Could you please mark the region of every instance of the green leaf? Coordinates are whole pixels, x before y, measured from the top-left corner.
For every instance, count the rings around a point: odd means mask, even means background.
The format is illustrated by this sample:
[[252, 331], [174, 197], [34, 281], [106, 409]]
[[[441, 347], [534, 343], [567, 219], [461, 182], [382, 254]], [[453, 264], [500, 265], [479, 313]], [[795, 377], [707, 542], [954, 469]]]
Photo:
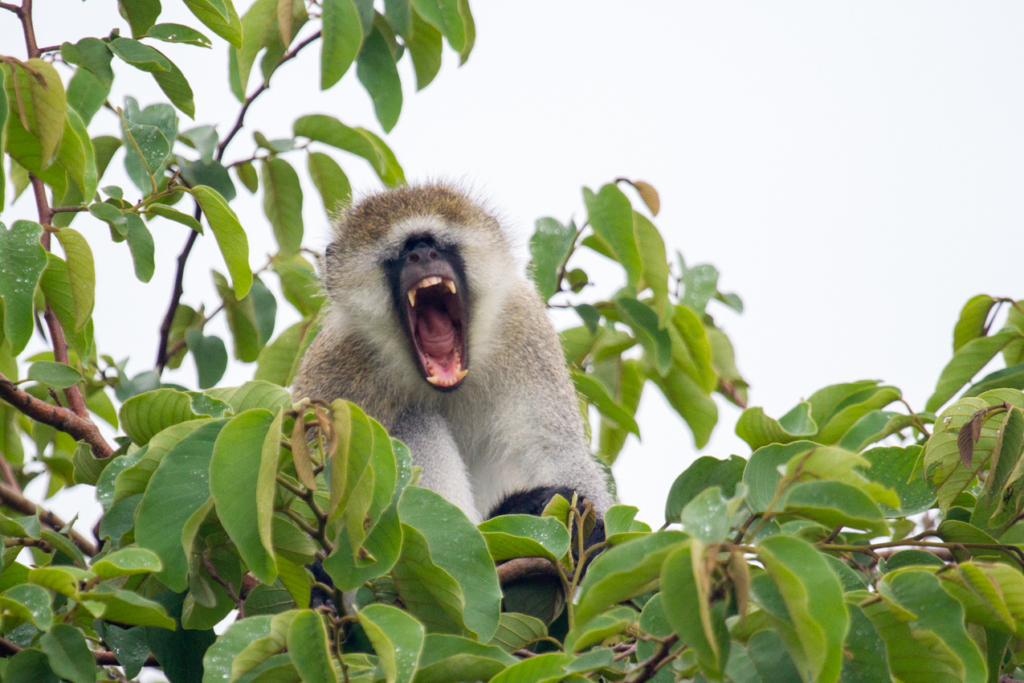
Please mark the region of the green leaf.
[[235, 620], [206, 652], [203, 661], [204, 670], [202, 683], [228, 683], [231, 679], [232, 663], [237, 655], [251, 643], [269, 636], [272, 616], [248, 616], [244, 619]]
[[677, 522], [684, 507], [702, 491], [713, 486], [718, 486], [727, 497], [732, 497], [735, 492], [735, 486], [743, 477], [746, 461], [738, 456], [731, 456], [726, 460], [719, 460], [710, 456], [701, 456], [676, 478], [671, 487], [666, 501], [665, 514], [666, 522]]
[[[674, 362], [680, 366], [700, 387], [704, 393], [709, 394], [717, 387], [719, 378], [712, 362], [712, 350], [707, 331], [699, 317], [690, 309], [684, 306], [675, 306], [671, 320], [672, 324], [669, 328], [669, 332], [673, 339], [672, 349]], [[673, 336], [678, 333], [678, 340]]]
[[[431, 561], [450, 575], [462, 590], [465, 605], [462, 616], [466, 628], [482, 642], [489, 641], [497, 629], [502, 595], [495, 568], [482, 535], [459, 509], [434, 492], [418, 487], [407, 487], [399, 502], [399, 514], [404, 524], [416, 530], [428, 544]], [[399, 586], [400, 596], [403, 589]]]
[[634, 418], [628, 411], [613, 400], [601, 384], [590, 376], [578, 371], [572, 371], [571, 375], [576, 388], [588, 402], [593, 403], [603, 415], [615, 422], [618, 426], [639, 437], [639, 428]]
[[202, 47], [211, 47], [212, 43], [208, 37], [196, 30], [184, 25], [172, 23], [163, 23], [152, 26], [147, 32], [147, 37], [154, 38], [161, 41], [171, 43], [182, 43]]
[[237, 387], [211, 389], [205, 393], [209, 396], [228, 403], [235, 415], [254, 408], [262, 408], [275, 412], [280, 408], [288, 409], [292, 407], [291, 397], [287, 390], [266, 382], [251, 381]]
[[72, 683], [95, 683], [97, 674], [96, 662], [82, 632], [72, 626], [65, 624], [57, 624], [40, 637], [40, 647], [47, 656], [51, 669], [58, 675]]
[[312, 265], [301, 255], [295, 255], [291, 257], [278, 257], [273, 259], [273, 269], [280, 278], [282, 291], [285, 297], [299, 312], [303, 317], [310, 317], [318, 312], [324, 301], [324, 296], [321, 283]]
[[188, 350], [193, 354], [198, 376], [198, 385], [200, 389], [206, 389], [216, 386], [223, 376], [228, 364], [228, 354], [223, 340], [214, 335], [206, 336], [198, 329], [191, 329], [186, 332], [185, 338]]
[[348, 69], [359, 53], [363, 40], [363, 32], [357, 8], [353, 0], [325, 0], [322, 5], [323, 19], [321, 57], [321, 90], [328, 89], [338, 82]]
[[180, 69], [160, 51], [135, 40], [124, 38], [116, 38], [109, 43], [111, 51], [120, 58], [138, 69], [152, 74], [158, 85], [174, 106], [192, 118], [195, 112], [192, 90]]
[[21, 619], [29, 622], [42, 632], [49, 629], [53, 621], [50, 596], [45, 589], [37, 585], [29, 584], [21, 584], [8, 589], [0, 597], [0, 607]]
[[[146, 628], [147, 642], [153, 654], [163, 669], [163, 674], [172, 682], [194, 682], [199, 680], [202, 674], [202, 660], [207, 649], [217, 638], [212, 630], [202, 630], [184, 629], [180, 626], [174, 631], [161, 628]], [[154, 596], [155, 601], [160, 603], [166, 608], [169, 615], [179, 622], [182, 609], [183, 595], [165, 591]]]
[[692, 499], [683, 509], [680, 516], [681, 530], [706, 543], [723, 542], [729, 530], [731, 521], [742, 501], [745, 487], [741, 488], [736, 498], [728, 500], [723, 496], [720, 487], [713, 486], [706, 489]]
[[[177, 137], [177, 119], [173, 107], [163, 104], [151, 105], [140, 111], [137, 103], [132, 97], [125, 97], [125, 106], [121, 114], [121, 124], [122, 136], [126, 150], [125, 167], [131, 181], [147, 196], [154, 192], [153, 180], [161, 174], [169, 160], [172, 149], [172, 141]], [[159, 57], [159, 53], [153, 52]]]
[[[409, 52], [414, 66], [418, 91], [429, 85], [436, 76], [440, 69], [442, 61], [442, 36], [440, 32], [424, 20], [418, 12], [413, 9], [410, 13], [411, 23], [408, 29], [395, 27], [403, 36], [405, 45]], [[405, 2], [390, 3], [410, 10], [409, 5]]]
[[357, 615], [379, 658], [380, 666], [384, 673], [386, 683], [410, 683], [416, 670], [424, 640], [424, 627], [407, 613], [386, 604], [372, 604], [362, 609]]
[[240, 49], [242, 45], [242, 27], [231, 0], [184, 0], [185, 4], [192, 13], [197, 18], [213, 32], [226, 40], [236, 48]]
[[838, 680], [843, 660], [843, 643], [848, 629], [849, 617], [843, 598], [841, 585], [824, 558], [815, 548], [806, 542], [791, 536], [775, 535], [762, 540], [759, 544], [757, 554], [782, 597], [802, 649], [804, 673], [807, 680], [830, 682]]
[[673, 358], [672, 340], [669, 332], [661, 328], [657, 313], [646, 304], [630, 297], [622, 296], [615, 299], [616, 308], [622, 313], [623, 321], [631, 327], [643, 345], [647, 354], [655, 360], [658, 375], [665, 376], [671, 367]]
[[50, 668], [47, 657], [38, 650], [22, 650], [14, 655], [7, 663], [7, 669], [4, 673], [4, 680], [10, 683], [59, 683], [60, 679]]
[[[432, 634], [425, 637], [422, 651], [414, 679], [416, 683], [457, 683], [468, 680], [488, 680], [507, 667], [519, 661], [497, 646], [481, 644], [464, 637], [450, 635]], [[512, 616], [509, 612], [501, 616]]]
[[877, 504], [866, 494], [856, 487], [837, 481], [825, 481], [800, 482], [788, 489], [784, 502], [784, 511], [819, 522], [827, 527], [833, 528], [838, 526], [865, 531], [871, 531], [879, 535], [886, 535], [889, 530], [882, 513]]
[[667, 260], [664, 242], [659, 232], [652, 222], [640, 213], [633, 211], [633, 231], [641, 265], [641, 272], [644, 285], [651, 289], [653, 297], [653, 308], [658, 314], [660, 320], [665, 321], [670, 311], [668, 298], [669, 290], [668, 280], [670, 272]]
[[568, 553], [570, 539], [566, 527], [556, 519], [517, 514], [494, 517], [478, 525], [478, 529], [482, 532], [491, 556], [496, 562], [517, 557], [546, 557], [555, 563]]
[[819, 430], [810, 413], [811, 406], [806, 402], [802, 402], [778, 420], [766, 416], [760, 407], [746, 409], [737, 421], [736, 434], [750, 445], [751, 449], [756, 450], [773, 443], [784, 444], [815, 435]]
[[[279, 30], [277, 26], [277, 0], [257, 0], [246, 11], [241, 20], [241, 44], [236, 46], [238, 50], [230, 50], [229, 63], [233, 92], [240, 101], [244, 101], [252, 67], [259, 52], [267, 46], [279, 41]], [[237, 72], [237, 81], [234, 80]]]
[[302, 207], [303, 196], [298, 176], [290, 164], [281, 158], [271, 157], [262, 162], [262, 177], [264, 189], [264, 211], [273, 228], [275, 237], [281, 252], [286, 255], [297, 253], [301, 245], [303, 234]]
[[170, 426], [198, 418], [192, 408], [192, 399], [188, 394], [172, 389], [159, 389], [134, 396], [126, 401], [122, 406], [120, 412], [121, 425], [133, 442], [141, 446], [146, 444], [157, 434]]
[[585, 622], [582, 628], [574, 628], [565, 635], [565, 651], [573, 653], [579, 652], [608, 638], [623, 632], [631, 626], [636, 623], [639, 615], [632, 608], [620, 606]]
[[632, 208], [628, 199], [614, 184], [605, 184], [596, 195], [586, 187], [583, 192], [590, 223], [596, 234], [607, 242], [617, 259], [626, 271], [628, 283], [634, 286], [638, 283], [642, 275], [642, 263], [634, 236]]
[[566, 654], [554, 652], [535, 656], [522, 661], [506, 669], [491, 679], [491, 683], [556, 683], [565, 679], [566, 673], [565, 667], [574, 661], [574, 656]]
[[219, 161], [212, 159], [208, 161], [202, 160], [185, 162], [179, 157], [178, 163], [182, 178], [192, 187], [204, 185], [218, 192], [225, 200], [229, 202], [235, 199], [237, 193], [227, 169]]
[[411, 5], [422, 18], [446, 37], [452, 48], [457, 52], [462, 53], [467, 46], [469, 34], [466, 20], [460, 11], [458, 0], [411, 0]]
[[161, 5], [160, 0], [119, 0], [119, 9], [128, 21], [134, 37], [145, 36], [148, 29], [152, 27], [161, 13]]
[[553, 218], [541, 218], [535, 222], [535, 231], [530, 240], [531, 265], [529, 271], [541, 298], [546, 301], [558, 291], [558, 270], [568, 255], [576, 239], [575, 225], [565, 226]]
[[85, 380], [81, 374], [75, 369], [65, 364], [49, 361], [36, 361], [30, 367], [28, 373], [28, 379], [33, 380], [57, 389], [65, 389]]
[[[83, 126], [87, 126], [109, 96], [109, 88], [103, 86], [97, 77], [85, 69], [78, 68], [68, 85], [66, 96], [68, 106], [78, 114], [82, 121]], [[109, 160], [106, 148], [102, 150], [96, 147], [98, 141], [106, 142], [111, 136], [100, 136], [92, 141], [95, 149], [97, 164], [97, 178], [101, 177]], [[106, 156], [101, 157], [101, 150]], [[106, 160], [100, 164], [101, 158]]]
[[718, 411], [715, 402], [701, 390], [700, 386], [688, 375], [677, 367], [673, 366], [665, 377], [659, 376], [657, 372], [648, 373], [650, 377], [662, 392], [672, 407], [686, 422], [693, 434], [696, 447], [703, 448], [710, 438], [711, 433], [718, 420]]
[[[289, 386], [293, 380], [299, 357], [299, 352], [302, 341], [309, 327], [310, 323], [303, 321], [290, 327], [279, 335], [277, 339], [263, 348], [257, 360], [257, 369], [253, 379], [266, 381], [283, 386]], [[224, 357], [226, 366], [227, 355], [225, 351]]]
[[83, 328], [91, 316], [95, 299], [95, 270], [92, 252], [85, 238], [78, 232], [69, 228], [63, 228], [55, 234], [65, 253], [68, 278], [70, 282], [75, 314], [73, 331], [77, 332]]
[[[7, 122], [7, 148], [9, 153], [31, 172], [45, 171], [55, 159], [65, 129], [66, 115], [66, 96], [60, 76], [52, 65], [41, 59], [35, 58], [21, 64], [9, 64], [4, 67], [6, 92], [11, 114]], [[17, 151], [23, 149], [34, 150], [27, 156]], [[33, 139], [29, 144], [25, 144], [26, 137]]]
[[235, 214], [221, 195], [211, 188], [201, 186], [193, 189], [192, 193], [204, 213], [217, 241], [231, 277], [236, 298], [242, 299], [247, 295], [252, 283], [252, 272], [248, 262], [249, 254], [248, 242], [244, 231]]
[[13, 222], [10, 231], [0, 222], [0, 293], [4, 306], [4, 333], [11, 346], [12, 355], [19, 355], [31, 337], [33, 328], [33, 297], [36, 286], [47, 264], [46, 252], [39, 242], [43, 227], [35, 222], [21, 220]]
[[371, 97], [377, 118], [385, 132], [390, 132], [397, 122], [402, 108], [402, 93], [401, 84], [395, 61], [386, 40], [376, 27], [364, 40], [357, 60], [357, 76]]
[[684, 293], [680, 302], [694, 310], [699, 315], [703, 315], [707, 304], [717, 291], [717, 284], [719, 273], [715, 267], [707, 264], [701, 264], [686, 269], [683, 275]]
[[251, 572], [264, 583], [272, 583], [277, 574], [271, 536], [276, 470], [280, 448], [282, 411], [276, 415], [260, 408], [240, 413], [224, 427], [217, 439], [210, 464], [210, 491], [215, 501], [218, 517]]
[[322, 617], [318, 612], [310, 610], [302, 610], [295, 615], [288, 628], [287, 643], [291, 660], [304, 683], [335, 683], [337, 679], [332, 668], [329, 645]]
[[602, 612], [610, 606], [648, 592], [658, 585], [662, 562], [672, 551], [689, 538], [687, 534], [673, 529], [642, 536], [604, 551], [591, 564], [580, 585], [580, 598], [576, 613], [575, 627], [579, 627]]
[[914, 475], [914, 467], [918, 460], [922, 450], [921, 446], [914, 445], [907, 447], [879, 447], [863, 452], [862, 457], [870, 463], [870, 468], [863, 471], [869, 479], [895, 491], [900, 501], [899, 516], [904, 517], [920, 513], [930, 508], [936, 500], [936, 495], [925, 479], [918, 475]]
[[697, 539], [692, 540], [677, 547], [664, 560], [661, 577], [661, 593], [665, 615], [682, 642], [695, 652], [700, 671], [712, 679], [720, 679], [729, 655], [728, 637], [720, 637], [725, 631], [724, 622], [719, 622], [720, 616], [712, 613], [709, 597], [708, 578], [704, 570], [704, 547]]
[[390, 187], [405, 184], [404, 172], [391, 151], [379, 137], [361, 128], [349, 128], [335, 118], [323, 115], [309, 115], [298, 118], [293, 125], [294, 134], [338, 148], [366, 159], [383, 182]]
[[926, 402], [926, 410], [935, 412], [954, 396], [958, 390], [966, 384], [1001, 350], [1008, 344], [1022, 338], [1022, 333], [1014, 329], [1007, 328], [991, 336], [976, 338], [963, 344], [954, 354], [953, 358], [942, 371], [934, 393]]
[[323, 153], [311, 152], [308, 156], [308, 168], [312, 179], [321, 197], [325, 210], [329, 217], [340, 211], [350, 203], [352, 195], [351, 186], [346, 175], [339, 165], [329, 156]]
[[203, 234], [203, 229], [200, 223], [193, 217], [170, 207], [159, 204], [151, 204], [146, 208], [146, 212], [149, 217], [158, 216], [178, 223], [187, 226], [199, 234]]
[[987, 375], [967, 389], [962, 397], [972, 397], [997, 388], [1010, 388], [1019, 390], [1024, 389], [1024, 363], [1022, 363], [996, 371]]
[[234, 355], [239, 360], [246, 362], [252, 362], [257, 359], [263, 346], [260, 333], [258, 329], [253, 297], [249, 296], [239, 301], [221, 273], [213, 271], [213, 278], [215, 286], [222, 299], [225, 312], [232, 335]]
[[910, 624], [912, 630], [933, 632], [947, 646], [962, 664], [964, 673], [961, 679], [967, 683], [982, 683], [988, 680], [985, 662], [977, 646], [968, 635], [963, 620], [963, 609], [960, 603], [942, 589], [940, 582], [931, 571], [918, 568], [907, 568], [886, 574], [879, 586], [879, 591], [897, 604], [915, 615], [917, 619]]
[[152, 235], [142, 218], [137, 214], [129, 212], [124, 214], [127, 230], [127, 240], [133, 259], [135, 275], [141, 281], [145, 283], [150, 281], [155, 269], [154, 258], [155, 246]]
[[964, 306], [954, 329], [953, 346], [954, 353], [967, 343], [976, 338], [986, 336], [986, 322], [992, 307], [996, 304], [996, 300], [989, 295], [981, 294], [970, 299]]
[[547, 635], [547, 628], [541, 620], [524, 614], [504, 612], [500, 615], [498, 628], [489, 644], [500, 648], [506, 652], [513, 652]]
[[118, 550], [105, 556], [89, 568], [103, 579], [162, 571], [162, 565], [158, 556], [154, 553], [143, 548], [128, 547]]
[[82, 38], [75, 44], [67, 42], [62, 44], [60, 50], [62, 59], [67, 63], [77, 65], [89, 71], [103, 88], [110, 90], [114, 76], [111, 64], [113, 56], [105, 42], [97, 38]]
[[[135, 539], [139, 546], [153, 551], [160, 559], [164, 569], [154, 576], [174, 591], [184, 591], [187, 586], [186, 577], [188, 566], [181, 542], [183, 528], [194, 512], [204, 505], [210, 496], [209, 479], [209, 464], [214, 451], [215, 439], [228, 420], [204, 420], [165, 453], [153, 473], [136, 513]], [[157, 444], [155, 439], [150, 448]]]
[[251, 162], [245, 161], [234, 166], [238, 178], [250, 193], [254, 193], [258, 190], [259, 184], [257, 173]]

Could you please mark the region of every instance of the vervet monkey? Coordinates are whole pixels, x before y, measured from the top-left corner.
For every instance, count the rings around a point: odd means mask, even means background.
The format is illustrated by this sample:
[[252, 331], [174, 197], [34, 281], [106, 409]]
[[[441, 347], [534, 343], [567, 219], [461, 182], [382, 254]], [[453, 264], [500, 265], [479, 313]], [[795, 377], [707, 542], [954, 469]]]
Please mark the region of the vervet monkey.
[[600, 517], [612, 502], [604, 473], [589, 452], [576, 392], [568, 373], [559, 339], [533, 286], [520, 274], [508, 237], [496, 219], [455, 188], [439, 183], [383, 191], [358, 202], [339, 217], [321, 265], [329, 302], [320, 331], [303, 358], [292, 389], [295, 398], [344, 399], [354, 402], [410, 447], [414, 463], [423, 469], [420, 482], [459, 507], [475, 523], [498, 514], [539, 514], [556, 492], [570, 499], [574, 491], [593, 504]]

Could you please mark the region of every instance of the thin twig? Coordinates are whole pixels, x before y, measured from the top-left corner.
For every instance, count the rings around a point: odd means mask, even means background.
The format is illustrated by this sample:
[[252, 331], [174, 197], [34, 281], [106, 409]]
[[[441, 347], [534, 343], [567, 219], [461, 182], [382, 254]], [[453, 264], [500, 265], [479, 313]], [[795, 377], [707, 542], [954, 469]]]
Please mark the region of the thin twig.
[[672, 655], [671, 650], [672, 646], [678, 641], [678, 635], [674, 634], [665, 639], [653, 655], [642, 662], [640, 666], [625, 680], [629, 683], [640, 683], [650, 680], [657, 672], [664, 662], [668, 661]]
[[[98, 650], [100, 651], [91, 651], [97, 664], [103, 666], [121, 666], [113, 652]], [[24, 649], [3, 638], [0, 638], [0, 656], [8, 657], [18, 653]], [[151, 653], [144, 662], [144, 666], [160, 666]]]
[[7, 484], [21, 494], [22, 490], [18, 482], [12, 465], [6, 458], [3, 453], [0, 453], [0, 472]]
[[238, 619], [244, 619], [244, 600], [239, 593], [236, 592], [232, 584], [219, 576], [213, 563], [209, 556], [204, 553], [202, 556], [202, 562], [213, 580], [222, 586], [227, 592], [229, 596], [235, 603], [239, 612]]
[[[29, 500], [6, 484], [0, 484], [0, 503], [26, 515], [38, 515], [40, 521], [55, 531], [59, 531], [68, 525], [54, 514]], [[95, 545], [83, 536], [72, 529], [70, 533], [71, 539], [78, 548], [86, 555], [92, 557], [96, 555], [98, 551]]]

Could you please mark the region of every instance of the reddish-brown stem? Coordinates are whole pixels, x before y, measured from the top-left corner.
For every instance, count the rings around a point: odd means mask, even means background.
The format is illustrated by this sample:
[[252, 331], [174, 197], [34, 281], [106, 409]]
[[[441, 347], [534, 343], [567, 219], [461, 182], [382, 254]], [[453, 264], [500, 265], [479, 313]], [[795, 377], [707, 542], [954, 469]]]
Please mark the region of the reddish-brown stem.
[[[108, 651], [91, 651], [97, 664], [101, 666], [121, 666], [113, 653]], [[5, 639], [0, 638], [0, 656], [10, 657], [24, 649]], [[153, 655], [149, 655], [144, 664], [146, 666], [157, 666], [159, 665]]]
[[13, 468], [11, 464], [1, 452], [0, 454], [0, 472], [7, 484], [19, 493], [21, 493], [21, 488], [17, 481]]
[[32, 18], [32, 0], [23, 0], [22, 4], [18, 13], [22, 23], [28, 57], [30, 58], [37, 58], [41, 55], [37, 45]]
[[[12, 488], [5, 484], [0, 484], [0, 503], [9, 507], [25, 515], [38, 515], [41, 522], [55, 531], [58, 531], [66, 526], [65, 522], [54, 514], [26, 498]], [[73, 542], [85, 555], [92, 557], [96, 555], [98, 551], [94, 544], [76, 531], [71, 530], [70, 534]]]
[[0, 398], [34, 420], [51, 426], [70, 435], [78, 441], [85, 441], [90, 445], [95, 456], [99, 458], [106, 458], [112, 456], [114, 450], [106, 441], [92, 421], [78, 416], [71, 410], [46, 403], [19, 389], [11, 380], [0, 374]]

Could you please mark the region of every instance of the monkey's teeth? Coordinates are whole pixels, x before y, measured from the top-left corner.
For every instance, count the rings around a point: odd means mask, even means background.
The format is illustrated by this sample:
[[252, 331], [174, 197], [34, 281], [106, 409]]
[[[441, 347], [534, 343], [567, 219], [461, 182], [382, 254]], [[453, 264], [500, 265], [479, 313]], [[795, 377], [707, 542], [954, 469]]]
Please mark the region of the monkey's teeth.
[[461, 370], [456, 373], [456, 375], [457, 381], [461, 381], [468, 373], [468, 370]]
[[431, 276], [421, 280], [415, 285], [415, 289], [423, 288], [433, 286], [442, 283], [443, 279], [439, 276]]
[[452, 294], [456, 294], [456, 287], [454, 282], [450, 280], [446, 280], [445, 283], [447, 287]]
[[427, 379], [425, 380], [434, 385], [436, 385], [440, 383], [440, 378], [432, 375], [425, 378]]
[[408, 291], [408, 296], [411, 307], [415, 307], [416, 290], [415, 288]]

